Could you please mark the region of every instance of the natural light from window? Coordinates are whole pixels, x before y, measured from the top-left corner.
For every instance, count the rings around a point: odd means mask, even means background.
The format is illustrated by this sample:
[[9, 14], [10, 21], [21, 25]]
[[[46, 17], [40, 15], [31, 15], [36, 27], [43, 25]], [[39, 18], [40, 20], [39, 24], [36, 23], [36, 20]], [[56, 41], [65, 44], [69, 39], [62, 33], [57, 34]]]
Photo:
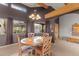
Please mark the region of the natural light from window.
[[34, 24], [34, 32], [37, 33], [42, 33], [42, 25], [40, 24]]
[[26, 8], [22, 7], [12, 4], [11, 3], [11, 7], [15, 9], [23, 12], [27, 12]]

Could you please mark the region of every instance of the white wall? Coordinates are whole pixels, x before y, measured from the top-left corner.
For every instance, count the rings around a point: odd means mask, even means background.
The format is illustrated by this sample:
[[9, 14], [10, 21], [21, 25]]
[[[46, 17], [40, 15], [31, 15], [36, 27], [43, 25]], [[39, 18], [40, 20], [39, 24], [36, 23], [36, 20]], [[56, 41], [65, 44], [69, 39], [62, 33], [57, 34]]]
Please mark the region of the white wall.
[[[65, 14], [67, 15], [60, 16], [59, 21], [60, 26], [60, 30], [59, 33], [60, 31], [60, 36], [63, 37], [71, 37], [72, 35], [72, 25], [75, 23], [79, 23], [79, 14], [69, 13], [71, 14]], [[76, 37], [77, 37], [77, 36], [76, 35]]]
[[[56, 40], [55, 42], [55, 46], [54, 49], [55, 55], [62, 56], [79, 56], [79, 46], [78, 48], [79, 44], [66, 41], [67, 40], [58, 39], [60, 40]], [[60, 31], [59, 29], [60, 35], [62, 37], [76, 37], [77, 39], [77, 36], [72, 36], [72, 25], [75, 23], [79, 23], [79, 14], [71, 13], [69, 14], [65, 14], [67, 15], [60, 16], [59, 20], [60, 28], [59, 27]], [[78, 38], [79, 38], [79, 37], [78, 36]]]

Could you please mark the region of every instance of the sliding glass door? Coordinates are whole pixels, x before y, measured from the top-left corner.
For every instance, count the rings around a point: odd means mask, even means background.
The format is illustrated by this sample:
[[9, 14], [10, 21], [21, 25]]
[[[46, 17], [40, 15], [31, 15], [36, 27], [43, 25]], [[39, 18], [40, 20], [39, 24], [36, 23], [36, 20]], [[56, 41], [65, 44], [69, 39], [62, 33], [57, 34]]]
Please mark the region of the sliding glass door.
[[13, 38], [14, 42], [17, 42], [16, 35], [21, 35], [19, 36], [24, 37], [26, 33], [26, 24], [23, 22], [25, 21], [13, 20]]
[[6, 20], [8, 20], [4, 18], [0, 18], [0, 46], [1, 46], [6, 44]]

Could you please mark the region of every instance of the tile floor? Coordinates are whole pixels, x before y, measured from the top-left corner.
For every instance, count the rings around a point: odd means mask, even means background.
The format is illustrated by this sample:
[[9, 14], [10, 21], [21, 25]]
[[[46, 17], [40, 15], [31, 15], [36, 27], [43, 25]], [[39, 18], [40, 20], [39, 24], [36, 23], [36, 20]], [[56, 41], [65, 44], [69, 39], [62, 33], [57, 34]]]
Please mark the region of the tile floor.
[[[18, 56], [18, 46], [16, 42], [15, 44], [13, 44], [5, 46], [1, 46], [0, 49], [0, 56]], [[28, 54], [26, 52], [22, 55], [24, 56], [28, 56]], [[54, 54], [53, 53], [53, 55], [54, 55]]]

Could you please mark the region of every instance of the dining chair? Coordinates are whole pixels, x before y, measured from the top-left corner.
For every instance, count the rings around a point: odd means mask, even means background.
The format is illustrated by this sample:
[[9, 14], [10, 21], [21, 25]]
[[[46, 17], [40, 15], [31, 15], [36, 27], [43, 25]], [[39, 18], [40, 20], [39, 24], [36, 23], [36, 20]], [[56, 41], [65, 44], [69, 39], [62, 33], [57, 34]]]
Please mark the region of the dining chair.
[[49, 33], [42, 33], [43, 36], [49, 36]]
[[25, 51], [27, 51], [28, 55], [30, 53], [31, 56], [32, 54], [32, 47], [31, 46], [27, 46], [21, 43], [21, 38], [18, 34], [17, 36], [18, 42], [18, 49], [19, 47], [18, 55], [21, 56], [22, 56]]
[[28, 37], [34, 37], [35, 35], [35, 33], [28, 33]]
[[51, 41], [52, 37], [47, 36], [46, 38], [44, 35], [42, 45], [43, 46], [35, 48], [35, 55], [46, 56], [50, 56], [51, 54]]

